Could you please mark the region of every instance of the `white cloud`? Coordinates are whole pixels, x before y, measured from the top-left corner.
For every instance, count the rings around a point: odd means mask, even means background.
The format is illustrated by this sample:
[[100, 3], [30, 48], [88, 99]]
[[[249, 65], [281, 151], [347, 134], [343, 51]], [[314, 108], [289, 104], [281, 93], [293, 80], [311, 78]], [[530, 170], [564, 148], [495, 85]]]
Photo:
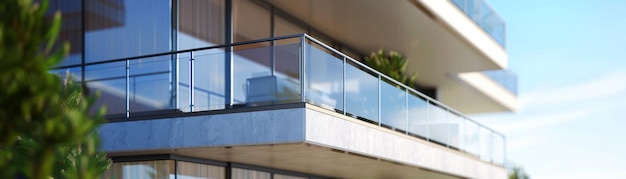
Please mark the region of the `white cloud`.
[[[626, 178], [626, 173], [608, 165], [601, 165], [587, 166], [587, 162], [578, 163], [554, 157], [567, 150], [566, 146], [553, 144], [564, 137], [551, 132], [552, 130], [568, 131], [559, 126], [587, 124], [585, 120], [591, 120], [618, 121], [618, 119], [606, 119], [613, 113], [621, 113], [622, 107], [626, 98], [626, 69], [622, 70], [612, 71], [601, 74], [594, 78], [582, 80], [574, 84], [553, 88], [548, 88], [521, 94], [522, 110], [515, 114], [508, 114], [478, 115], [472, 117], [483, 123], [507, 135], [507, 147], [508, 157], [526, 168], [532, 178], [548, 178], [552, 179], [569, 178]], [[578, 158], [585, 161], [590, 158], [607, 160], [602, 163], [616, 163], [621, 166], [623, 159], [614, 156], [606, 157], [607, 151], [601, 152], [605, 146], [601, 146], [581, 143], [580, 146], [568, 145], [571, 147], [584, 148], [589, 151], [595, 151], [599, 153], [581, 153]], [[603, 132], [595, 132], [596, 137], [617, 141], [619, 136], [615, 135], [601, 136]], [[598, 126], [590, 126], [590, 131], [599, 130]], [[549, 162], [549, 164], [544, 164], [546, 158], [551, 158]], [[546, 150], [551, 147], [556, 149]], [[597, 117], [604, 116], [604, 119]], [[611, 150], [616, 150], [613, 146]], [[618, 174], [623, 176], [614, 176]], [[616, 153], [612, 151], [608, 153]]]
[[608, 170], [604, 169], [592, 170], [584, 169], [586, 170], [572, 170], [565, 172], [560, 172], [543, 176], [532, 176], [532, 173], [531, 176], [532, 178], [539, 179], [578, 179], [601, 178], [626, 178], [626, 173], [622, 170], [624, 169], [614, 169]]
[[545, 114], [540, 114], [535, 116], [523, 115], [528, 117], [505, 123], [502, 123], [497, 127], [505, 133], [526, 132], [530, 130], [537, 130], [541, 128], [547, 127], [560, 124], [579, 119], [582, 119], [592, 115], [597, 112], [606, 108], [608, 106], [601, 105], [599, 106], [593, 106], [581, 109], [569, 111], [561, 111], [553, 112]]
[[[522, 110], [515, 114], [501, 115], [496, 114], [478, 115], [472, 117], [497, 130], [506, 134], [526, 131], [561, 124], [575, 120], [585, 118], [608, 108], [616, 103], [610, 102], [620, 94], [626, 92], [626, 70], [619, 70], [605, 73], [597, 78], [585, 81], [575, 84], [554, 89], [547, 89], [520, 95], [520, 99], [522, 102]], [[583, 106], [576, 106], [576, 104], [583, 104]], [[601, 103], [597, 100], [605, 100]]]
[[626, 70], [607, 72], [598, 78], [590, 80], [573, 85], [555, 89], [548, 89], [544, 91], [537, 91], [521, 96], [522, 108], [533, 108], [566, 104], [572, 102], [582, 102], [611, 96], [617, 94], [626, 90]]

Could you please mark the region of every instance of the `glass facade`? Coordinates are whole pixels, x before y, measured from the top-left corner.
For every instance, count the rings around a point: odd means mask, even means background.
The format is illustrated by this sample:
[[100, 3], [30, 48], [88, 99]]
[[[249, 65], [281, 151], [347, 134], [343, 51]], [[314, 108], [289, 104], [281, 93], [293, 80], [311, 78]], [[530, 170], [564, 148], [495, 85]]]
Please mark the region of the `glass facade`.
[[217, 45], [225, 43], [225, 4], [224, 0], [178, 0], [177, 19], [177, 27], [176, 36], [177, 42], [176, 46], [178, 50], [183, 50]]
[[85, 0], [85, 8], [89, 11], [93, 12], [86, 15], [85, 23], [85, 62], [93, 62], [157, 53], [173, 51], [172, 44], [172, 15], [171, 0]]
[[175, 165], [173, 160], [157, 160], [153, 161], [148, 161], [126, 162], [116, 162], [112, 164], [107, 172], [102, 176], [105, 178], [128, 179], [167, 179], [174, 178], [175, 172]]
[[55, 11], [59, 11], [62, 12], [62, 24], [61, 31], [59, 35], [59, 43], [64, 41], [70, 43], [70, 54], [64, 60], [60, 65], [62, 66], [67, 65], [76, 65], [82, 63], [83, 43], [82, 29], [83, 25], [83, 17], [82, 0], [50, 0], [49, 3], [49, 10], [47, 16], [52, 16]]
[[177, 179], [225, 179], [226, 173], [225, 167], [203, 164], [181, 161], [177, 161], [177, 169], [176, 173], [177, 175]]
[[[103, 174], [103, 178], [128, 179], [225, 179], [230, 175], [230, 179], [297, 179], [320, 178], [319, 176], [310, 175], [306, 174], [259, 167], [235, 164], [238, 167], [228, 167], [228, 163], [224, 162], [211, 161], [208, 163], [216, 163], [214, 164], [208, 164], [175, 159], [156, 159], [154, 160], [134, 161], [114, 162], [107, 171]], [[228, 170], [230, 172], [227, 177]], [[203, 160], [201, 159], [193, 159], [196, 160]]]

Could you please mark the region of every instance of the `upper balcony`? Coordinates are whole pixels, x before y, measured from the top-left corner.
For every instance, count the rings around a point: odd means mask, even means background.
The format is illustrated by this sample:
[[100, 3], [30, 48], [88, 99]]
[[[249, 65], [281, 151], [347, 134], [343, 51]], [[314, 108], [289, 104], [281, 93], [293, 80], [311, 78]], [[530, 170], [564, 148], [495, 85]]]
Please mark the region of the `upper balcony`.
[[505, 23], [502, 17], [500, 17], [494, 9], [484, 0], [451, 0], [454, 4], [479, 26], [497, 42], [503, 47], [506, 47], [505, 40]]
[[[102, 94], [97, 105], [106, 105], [108, 109], [108, 118], [114, 121], [125, 121], [129, 119], [145, 119], [166, 118], [173, 116], [194, 116], [199, 114], [192, 112], [248, 108], [253, 109], [259, 106], [269, 106], [292, 103], [306, 103], [321, 107], [324, 111], [356, 120], [364, 121], [363, 126], [387, 128], [389, 132], [399, 134], [446, 148], [459, 154], [474, 156], [476, 160], [481, 160], [497, 165], [503, 165], [505, 157], [505, 139], [503, 135], [470, 119], [459, 112], [368, 67], [348, 56], [305, 34], [301, 34], [195, 49], [90, 63], [85, 66], [85, 82], [91, 91], [98, 91]], [[68, 66], [57, 70], [68, 70], [73, 73], [81, 73], [79, 66]], [[113, 131], [117, 135], [121, 135], [119, 131]]]

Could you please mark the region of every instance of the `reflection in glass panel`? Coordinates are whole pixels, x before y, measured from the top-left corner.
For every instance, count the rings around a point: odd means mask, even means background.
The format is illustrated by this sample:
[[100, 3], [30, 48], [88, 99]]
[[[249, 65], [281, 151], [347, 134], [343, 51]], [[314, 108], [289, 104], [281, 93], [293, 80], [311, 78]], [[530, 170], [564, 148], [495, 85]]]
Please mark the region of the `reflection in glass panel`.
[[279, 95], [278, 99], [282, 102], [295, 102], [300, 100], [300, 63], [300, 53], [299, 49], [300, 45], [299, 43], [282, 43], [285, 41], [290, 41], [290, 38], [285, 40], [280, 40], [275, 44], [282, 44], [273, 46], [273, 52], [275, 73], [274, 74], [281, 81], [281, 86], [278, 90]]
[[100, 96], [91, 110], [98, 109], [102, 106], [106, 106], [107, 110], [107, 114], [126, 114], [126, 62], [113, 62], [115, 63], [110, 63], [86, 66], [85, 69], [85, 81], [90, 94], [100, 93]]
[[130, 75], [129, 76], [129, 105], [131, 112], [149, 111], [153, 110], [170, 109], [173, 107], [173, 97], [171, 89], [171, 64], [170, 55], [161, 56], [141, 59], [137, 60], [131, 60], [129, 68]]
[[466, 121], [465, 126], [465, 151], [476, 155], [480, 154], [480, 139], [479, 126], [477, 123], [470, 121]]
[[129, 179], [166, 179], [175, 178], [175, 166], [173, 160], [159, 160], [155, 161], [129, 162], [116, 162], [111, 165], [109, 169], [103, 174], [103, 178]]
[[[60, 66], [67, 65], [73, 65], [81, 63], [82, 53], [82, 23], [83, 19], [82, 15], [82, 0], [50, 0], [49, 3], [49, 7], [46, 16], [50, 17], [53, 16], [54, 12], [59, 11], [62, 13], [61, 30], [59, 33], [57, 44], [64, 42], [68, 42], [71, 46], [70, 50], [70, 54], [59, 64]], [[87, 11], [86, 14], [90, 13], [90, 11]]]
[[464, 123], [464, 119], [460, 116], [454, 113], [449, 113], [448, 115], [449, 127], [448, 126], [449, 134], [449, 139], [448, 144], [453, 147], [458, 149], [462, 149], [464, 140], [463, 135], [464, 137], [464, 129], [463, 125]]
[[232, 171], [232, 179], [269, 179], [271, 178], [271, 174], [267, 172], [258, 171], [254, 170], [243, 169], [239, 168], [232, 168], [231, 173]]
[[441, 107], [434, 104], [431, 104], [429, 108], [429, 125], [430, 123], [429, 135], [430, 139], [440, 143], [446, 145], [448, 141], [448, 131], [449, 123], [447, 122], [447, 118], [448, 112], [444, 109]]
[[164, 52], [172, 50], [171, 29], [171, 9], [170, 0], [85, 0], [86, 15], [85, 52], [86, 62], [92, 62]]
[[408, 101], [409, 123], [409, 133], [422, 137], [426, 138], [428, 134], [428, 113], [427, 104], [426, 100], [411, 92], [410, 93]]
[[225, 168], [220, 166], [216, 166], [203, 164], [193, 163], [189, 162], [177, 161], [177, 174], [176, 178], [179, 179], [225, 179]]
[[479, 133], [480, 141], [479, 139], [480, 145], [480, 158], [483, 160], [487, 161], [491, 161], [492, 160], [491, 151], [492, 150], [491, 143], [491, 132], [487, 129], [481, 127], [479, 131]]
[[504, 164], [504, 157], [505, 159], [504, 152], [504, 139], [502, 136], [492, 133], [492, 154], [493, 162], [497, 164]]
[[223, 0], [178, 0], [178, 17], [177, 46], [178, 50], [206, 47], [225, 43], [224, 36], [225, 38], [224, 31], [225, 27], [224, 18], [225, 9]]
[[262, 3], [255, 2], [248, 0], [233, 0], [234, 28], [234, 42], [239, 42], [259, 39], [268, 38], [271, 36], [270, 19], [270, 15], [269, 7], [265, 7]]
[[306, 177], [302, 177], [287, 175], [278, 174], [274, 174], [273, 177], [273, 179], [307, 179]]
[[392, 129], [399, 129], [403, 131], [407, 130], [408, 121], [406, 119], [406, 94], [405, 90], [390, 84], [390, 83], [385, 80], [383, 80], [381, 84], [381, 119], [380, 119], [383, 126], [389, 127]]
[[330, 54], [319, 49], [313, 44], [308, 44], [307, 49], [305, 63], [307, 73], [306, 78], [307, 101], [314, 104], [333, 109], [339, 109], [343, 110], [344, 105], [343, 104], [343, 59], [337, 55]]
[[[194, 111], [213, 110], [225, 108], [225, 66], [224, 61], [225, 55], [223, 49], [212, 49], [210, 50], [206, 50], [194, 52]], [[190, 73], [181, 73], [181, 75], [187, 75]], [[181, 66], [182, 69], [188, 66]]]
[[349, 63], [349, 65], [346, 65], [346, 79], [345, 83], [346, 89], [346, 112], [353, 116], [366, 121], [377, 123], [378, 121], [378, 78], [375, 76], [361, 70]]
[[164, 109], [172, 109], [173, 98], [170, 83], [171, 79], [170, 62], [170, 55], [164, 55], [166, 56], [161, 56], [128, 61], [130, 62], [129, 88], [130, 112], [148, 111]]
[[191, 112], [190, 99], [190, 94], [191, 96], [190, 89], [190, 65], [189, 61], [191, 58], [191, 54], [188, 52], [184, 53], [176, 53], [176, 61], [178, 68], [178, 74], [177, 76], [178, 84], [177, 88], [178, 92], [177, 96], [178, 104], [178, 109], [184, 112]]
[[[233, 96], [235, 104], [240, 104], [262, 102], [273, 101], [275, 96], [274, 96], [276, 89], [276, 77], [271, 75], [270, 62], [272, 48], [269, 45], [269, 43], [254, 43], [256, 44], [241, 45], [235, 47], [233, 55], [234, 66], [233, 69]], [[248, 89], [256, 90], [249, 93]]]

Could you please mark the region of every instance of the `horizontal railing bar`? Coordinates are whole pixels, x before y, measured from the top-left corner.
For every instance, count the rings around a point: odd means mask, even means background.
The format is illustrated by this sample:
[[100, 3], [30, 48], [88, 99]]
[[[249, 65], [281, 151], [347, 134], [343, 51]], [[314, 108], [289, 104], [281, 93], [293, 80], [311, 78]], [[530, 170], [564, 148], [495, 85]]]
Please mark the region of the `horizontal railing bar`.
[[51, 69], [75, 68], [78, 67], [110, 63], [126, 61], [127, 60], [134, 60], [161, 56], [178, 54], [181, 53], [185, 53], [195, 51], [207, 50], [211, 49], [222, 48], [243, 45], [266, 42], [271, 41], [282, 40], [292, 38], [300, 37], [304, 34], [293, 34], [289, 35], [281, 36], [277, 37], [260, 39], [248, 41], [241, 42], [237, 42], [230, 44], [217, 45], [213, 46], [182, 50], [169, 52], [165, 52], [152, 54], [137, 56], [125, 58], [121, 58], [109, 60], [94, 62], [87, 63], [83, 64], [70, 65], [55, 67]]
[[[129, 75], [129, 78], [140, 77], [154, 75], [163, 74], [167, 74], [171, 71], [159, 71], [161, 72], [156, 72], [146, 73], [134, 75]], [[125, 76], [119, 76], [117, 77], [101, 78], [97, 79], [85, 80], [86, 83], [98, 81], [103, 81], [119, 79], [124, 79], [127, 77]]]

